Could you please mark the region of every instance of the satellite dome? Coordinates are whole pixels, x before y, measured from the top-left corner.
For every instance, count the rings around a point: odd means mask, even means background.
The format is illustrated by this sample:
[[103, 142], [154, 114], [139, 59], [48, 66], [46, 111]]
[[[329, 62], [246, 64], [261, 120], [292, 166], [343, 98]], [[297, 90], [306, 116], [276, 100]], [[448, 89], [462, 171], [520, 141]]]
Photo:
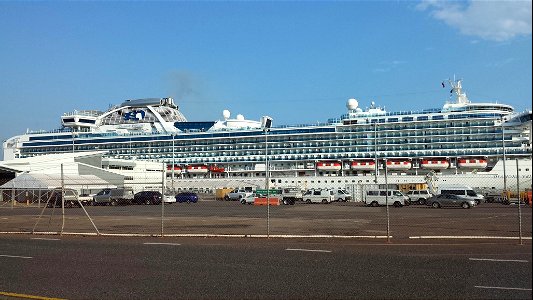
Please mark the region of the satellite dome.
[[224, 119], [226, 119], [230, 118], [231, 114], [229, 110], [223, 110], [223, 115]]
[[352, 98], [348, 100], [346, 105], [349, 110], [353, 110], [357, 108], [358, 106], [358, 101], [356, 99]]
[[244, 116], [242, 114], [238, 114], [236, 117], [237, 120], [242, 121], [244, 120]]

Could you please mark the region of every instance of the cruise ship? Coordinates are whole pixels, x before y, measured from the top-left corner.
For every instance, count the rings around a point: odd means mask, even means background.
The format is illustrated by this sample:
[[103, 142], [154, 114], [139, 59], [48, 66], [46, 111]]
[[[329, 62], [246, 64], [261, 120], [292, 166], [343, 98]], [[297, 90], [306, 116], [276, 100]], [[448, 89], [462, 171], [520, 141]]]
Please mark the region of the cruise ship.
[[269, 187], [298, 186], [302, 188], [345, 188], [354, 184], [379, 183], [421, 183], [426, 181], [469, 184], [480, 189], [501, 189], [506, 184], [531, 188], [531, 111], [516, 112], [511, 105], [492, 103], [475, 103], [470, 101], [463, 90], [461, 80], [449, 80], [452, 96], [441, 108], [412, 111], [389, 112], [372, 102], [364, 110], [354, 98], [346, 102], [347, 113], [323, 123], [295, 125], [270, 125], [271, 118], [266, 116], [259, 120], [247, 120], [241, 114], [233, 118], [228, 110], [223, 111], [222, 118], [216, 121], [188, 121], [172, 98], [155, 98], [128, 100], [105, 111], [74, 111], [61, 116], [62, 128], [51, 131], [31, 131], [8, 139], [3, 144], [5, 160], [62, 153], [102, 151], [110, 158], [156, 161], [166, 164], [168, 183], [173, 188], [190, 188], [207, 189], [249, 186], [260, 188]]

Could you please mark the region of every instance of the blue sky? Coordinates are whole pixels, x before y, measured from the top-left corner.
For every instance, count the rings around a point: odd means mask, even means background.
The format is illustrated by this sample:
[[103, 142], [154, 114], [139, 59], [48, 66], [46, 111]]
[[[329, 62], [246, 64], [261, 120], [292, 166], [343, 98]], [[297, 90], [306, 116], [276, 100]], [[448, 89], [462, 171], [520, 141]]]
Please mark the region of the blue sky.
[[309, 1], [272, 1], [262, 2], [212, 1], [66, 2], [0, 1], [0, 100], [3, 105], [0, 121], [0, 137], [2, 141], [27, 130], [54, 129], [60, 128], [60, 115], [65, 112], [84, 109], [106, 110], [110, 104], [120, 104], [124, 99], [173, 96], [190, 122], [220, 119], [224, 109], [257, 121], [263, 114], [273, 116], [275, 124], [295, 124], [322, 121], [345, 114], [347, 98], [356, 98], [363, 108], [373, 101], [389, 110], [415, 110], [441, 107], [449, 96], [449, 90], [441, 87], [442, 81], [455, 75], [464, 80], [463, 85], [471, 101], [487, 101], [511, 104], [518, 110], [531, 109], [532, 81], [531, 1], [345, 1], [331, 2]]

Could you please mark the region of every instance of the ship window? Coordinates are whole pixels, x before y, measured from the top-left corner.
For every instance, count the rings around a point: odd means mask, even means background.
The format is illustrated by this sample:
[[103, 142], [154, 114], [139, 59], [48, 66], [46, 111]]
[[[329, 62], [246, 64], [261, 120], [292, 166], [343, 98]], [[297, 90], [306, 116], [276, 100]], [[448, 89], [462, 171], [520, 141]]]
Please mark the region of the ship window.
[[388, 121], [391, 122], [398, 122], [398, 118], [389, 118]]
[[419, 116], [418, 118], [417, 116], [417, 121], [427, 121], [428, 120], [428, 116]]
[[444, 118], [444, 116], [442, 115], [436, 115], [438, 116], [434, 116], [433, 115], [432, 120], [443, 120]]
[[407, 122], [413, 121], [413, 117], [404, 117], [403, 116], [402, 121]]

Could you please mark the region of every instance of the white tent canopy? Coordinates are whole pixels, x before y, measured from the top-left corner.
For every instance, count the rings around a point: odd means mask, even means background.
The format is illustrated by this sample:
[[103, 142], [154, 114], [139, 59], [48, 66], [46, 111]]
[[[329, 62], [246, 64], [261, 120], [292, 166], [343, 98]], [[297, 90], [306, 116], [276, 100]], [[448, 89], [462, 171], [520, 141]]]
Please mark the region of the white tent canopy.
[[[17, 177], [1, 186], [0, 189], [35, 189], [33, 190], [42, 189], [52, 189], [62, 187], [61, 175], [59, 174], [24, 173], [18, 176]], [[82, 189], [115, 188], [117, 187], [94, 175], [74, 175], [71, 174], [63, 176], [64, 187], [78, 190]]]

